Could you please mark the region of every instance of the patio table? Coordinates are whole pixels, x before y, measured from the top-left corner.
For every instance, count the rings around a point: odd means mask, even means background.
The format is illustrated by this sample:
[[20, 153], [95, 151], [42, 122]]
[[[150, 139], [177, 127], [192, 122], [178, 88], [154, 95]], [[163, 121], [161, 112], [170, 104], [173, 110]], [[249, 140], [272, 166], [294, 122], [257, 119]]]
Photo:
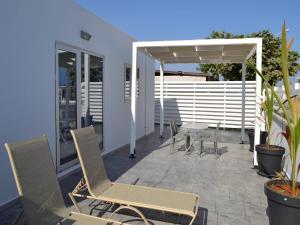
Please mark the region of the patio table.
[[[197, 139], [199, 139], [199, 142], [202, 137], [208, 137], [209, 135], [209, 134], [202, 132], [204, 130], [208, 128], [208, 124], [202, 123], [198, 123], [190, 122], [182, 125], [182, 129], [186, 134], [186, 148], [185, 153], [187, 154], [191, 152], [191, 147], [193, 146], [195, 147], [196, 138]], [[200, 153], [201, 155], [201, 152]]]

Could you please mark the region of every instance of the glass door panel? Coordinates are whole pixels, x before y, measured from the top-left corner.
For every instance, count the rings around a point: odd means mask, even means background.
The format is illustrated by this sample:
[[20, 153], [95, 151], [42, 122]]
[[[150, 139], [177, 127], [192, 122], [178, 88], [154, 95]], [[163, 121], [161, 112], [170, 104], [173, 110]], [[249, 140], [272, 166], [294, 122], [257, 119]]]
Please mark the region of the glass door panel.
[[82, 109], [81, 122], [83, 127], [93, 125], [95, 129], [100, 149], [103, 149], [103, 58], [86, 53], [82, 52], [81, 55], [81, 101]]
[[59, 48], [57, 53], [58, 61], [58, 121], [59, 143], [58, 149], [59, 147], [59, 166], [67, 164], [77, 159], [77, 155], [70, 131], [72, 129], [76, 129], [78, 125], [77, 122], [77, 81], [77, 60], [76, 53], [60, 49]]

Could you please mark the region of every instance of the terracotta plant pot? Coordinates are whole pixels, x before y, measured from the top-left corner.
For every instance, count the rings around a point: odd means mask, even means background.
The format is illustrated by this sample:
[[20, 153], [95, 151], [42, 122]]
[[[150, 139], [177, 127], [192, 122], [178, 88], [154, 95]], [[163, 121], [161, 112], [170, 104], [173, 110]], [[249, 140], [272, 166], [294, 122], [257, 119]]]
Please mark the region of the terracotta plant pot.
[[[264, 190], [268, 200], [268, 207], [267, 212], [269, 219], [269, 224], [272, 225], [299, 225], [300, 223], [300, 197], [293, 197], [287, 194], [278, 192], [273, 187], [272, 189], [272, 185], [283, 185], [287, 183], [285, 181], [277, 180], [272, 180], [267, 182], [264, 186]], [[298, 188], [299, 186], [300, 182], [299, 184], [298, 182]]]
[[258, 174], [267, 177], [274, 177], [276, 174], [276, 172], [281, 172], [281, 167], [282, 157], [285, 152], [285, 148], [275, 145], [259, 144], [261, 145], [256, 145], [257, 156], [258, 166]]

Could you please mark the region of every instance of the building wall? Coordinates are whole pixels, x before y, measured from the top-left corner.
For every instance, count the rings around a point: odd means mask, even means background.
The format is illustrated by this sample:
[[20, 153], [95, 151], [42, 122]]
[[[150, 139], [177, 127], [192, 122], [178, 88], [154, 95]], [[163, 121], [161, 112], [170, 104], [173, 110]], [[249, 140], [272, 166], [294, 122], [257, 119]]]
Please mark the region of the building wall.
[[[55, 91], [55, 43], [60, 42], [104, 56], [104, 151], [110, 151], [129, 143], [130, 127], [130, 104], [124, 101], [124, 63], [131, 63], [132, 47], [133, 38], [113, 27], [108, 23], [99, 18], [70, 0], [53, 0], [49, 1], [31, 0], [24, 1], [10, 0], [5, 0], [0, 2], [0, 26], [2, 30], [0, 37], [0, 47], [2, 54], [0, 62], [1, 73], [0, 78], [0, 101], [1, 105], [0, 118], [0, 205], [16, 197], [16, 189], [7, 155], [2, 144], [7, 143], [30, 138], [44, 134], [48, 136], [53, 158], [56, 162]], [[140, 68], [141, 94], [137, 106], [137, 138], [153, 131], [154, 115], [154, 60], [140, 53], [138, 63]], [[85, 41], [80, 38], [80, 30], [84, 30], [93, 35], [90, 41]]]

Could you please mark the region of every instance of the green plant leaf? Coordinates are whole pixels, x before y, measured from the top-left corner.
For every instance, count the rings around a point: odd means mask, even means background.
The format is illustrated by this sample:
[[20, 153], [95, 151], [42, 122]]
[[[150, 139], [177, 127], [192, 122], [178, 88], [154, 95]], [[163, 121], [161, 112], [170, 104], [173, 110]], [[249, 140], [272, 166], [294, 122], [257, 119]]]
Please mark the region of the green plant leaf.
[[297, 121], [296, 119], [294, 130], [295, 134], [294, 139], [295, 139], [294, 143], [296, 151], [298, 151], [300, 140], [300, 116], [298, 119], [297, 117]]
[[292, 38], [288, 43], [287, 48], [288, 50], [292, 48], [291, 47], [294, 42], [294, 38]]
[[282, 40], [281, 57], [281, 62], [283, 77], [284, 85], [286, 92], [289, 92], [289, 96], [287, 96], [287, 99], [289, 99], [290, 95], [289, 79], [288, 74], [288, 52], [286, 36], [286, 26], [285, 21], [282, 27]]
[[281, 180], [282, 180], [286, 181], [287, 179], [287, 177], [285, 173], [283, 172], [279, 172], [275, 171], [275, 175], [274, 179]]
[[[266, 124], [268, 133], [271, 133], [272, 124], [273, 120], [274, 106], [274, 96], [273, 92], [269, 90], [268, 85], [267, 86], [268, 82], [266, 80], [263, 84], [263, 87], [265, 91], [265, 100], [262, 104], [262, 107], [264, 111], [267, 118], [266, 119]], [[267, 140], [268, 145], [270, 145], [270, 135], [269, 137], [268, 135]]]
[[[266, 86], [273, 92], [274, 97], [276, 101], [279, 105], [279, 108], [281, 108], [283, 112], [284, 115], [283, 115], [287, 122], [289, 128], [291, 128], [291, 122], [289, 114], [286, 109], [286, 107], [282, 104], [281, 100], [278, 95], [277, 93], [271, 85], [267, 82], [266, 82]], [[249, 65], [252, 69], [256, 71], [256, 72], [264, 81], [267, 81], [268, 80], [266, 76], [265, 76], [258, 70], [257, 69], [250, 61], [247, 61], [247, 65]]]

